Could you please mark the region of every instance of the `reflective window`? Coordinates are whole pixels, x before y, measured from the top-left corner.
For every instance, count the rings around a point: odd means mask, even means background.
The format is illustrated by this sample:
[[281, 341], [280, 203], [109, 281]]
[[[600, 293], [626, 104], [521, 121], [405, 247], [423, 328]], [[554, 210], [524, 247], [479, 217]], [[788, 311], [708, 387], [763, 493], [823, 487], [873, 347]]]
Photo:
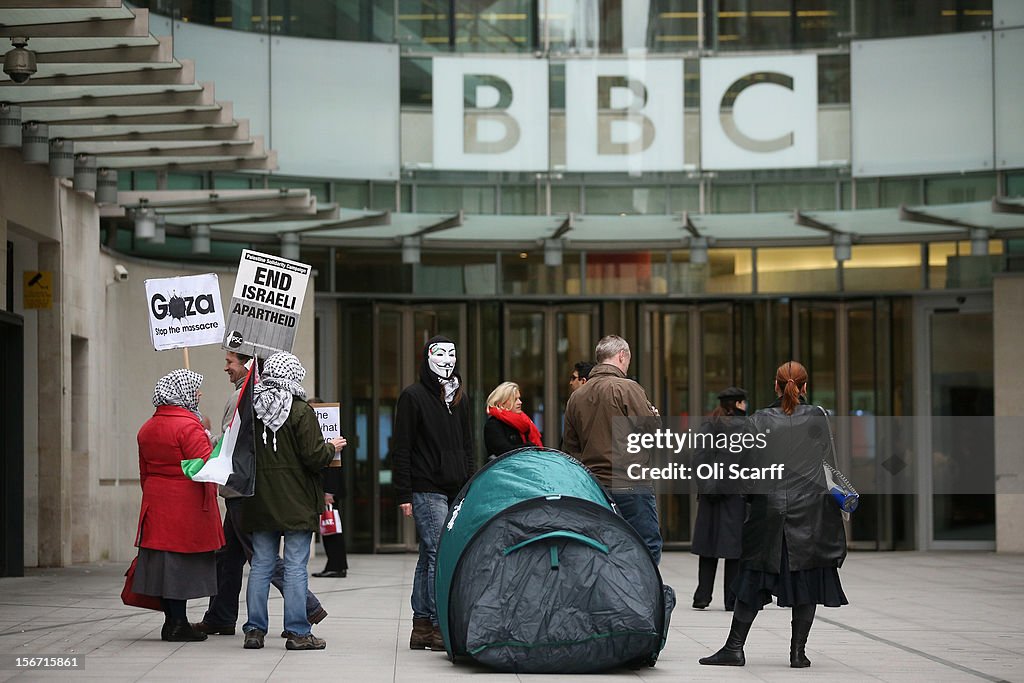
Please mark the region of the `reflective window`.
[[910, 206], [922, 204], [921, 180], [916, 178], [887, 178], [880, 181], [880, 192], [879, 207], [897, 207], [903, 204]]
[[534, 22], [532, 12], [533, 3], [529, 0], [455, 0], [455, 46], [458, 51], [473, 52], [519, 52], [533, 50], [534, 41]]
[[505, 295], [554, 294], [577, 295], [581, 292], [579, 252], [563, 252], [563, 266], [545, 266], [543, 250], [535, 250], [530, 252], [505, 252], [501, 253], [502, 273], [502, 290]]
[[424, 213], [455, 213], [463, 209], [466, 213], [484, 214], [495, 214], [495, 188], [487, 186], [450, 186], [416, 185], [416, 211]]
[[854, 245], [851, 250], [851, 258], [844, 262], [843, 287], [845, 291], [895, 291], [920, 289], [922, 285], [922, 261], [920, 244], [909, 244], [903, 245], [888, 244], [884, 245]]
[[479, 252], [457, 252], [443, 253], [424, 251], [421, 254], [421, 262], [413, 267], [414, 279], [414, 292], [433, 295], [492, 295], [496, 293], [497, 261], [495, 251]]
[[335, 291], [345, 293], [408, 293], [412, 291], [412, 266], [401, 263], [401, 254], [395, 251], [385, 252], [375, 252], [337, 248], [336, 252]]
[[937, 34], [987, 29], [992, 27], [992, 0], [949, 0], [942, 2], [930, 0], [857, 0], [854, 7], [857, 38], [869, 38]]
[[[879, 203], [879, 182], [875, 179], [864, 179], [841, 183], [842, 196], [841, 205], [842, 210], [878, 208]], [[854, 206], [853, 197], [854, 186], [856, 189], [856, 203]]]
[[662, 294], [668, 292], [667, 266], [664, 254], [647, 252], [626, 253], [588, 252], [586, 260], [586, 294]]
[[501, 214], [535, 215], [544, 211], [538, 211], [536, 186], [530, 185], [523, 185], [519, 186], [501, 186]]
[[997, 193], [997, 184], [995, 174], [994, 173], [976, 174], [930, 177], [925, 180], [925, 203], [930, 204], [942, 204], [959, 203], [991, 200]]
[[646, 187], [635, 186], [628, 187], [587, 186], [585, 190], [586, 212], [590, 214], [667, 214], [666, 188], [662, 186]]
[[678, 213], [684, 211], [688, 211], [692, 213], [697, 213], [700, 209], [700, 196], [699, 187], [695, 185], [689, 186], [674, 186], [669, 188], [670, 213]]
[[359, 183], [334, 183], [334, 200], [339, 206], [349, 208], [365, 208], [369, 206], [369, 183], [365, 182]]
[[743, 294], [752, 292], [752, 282], [753, 266], [751, 249], [709, 249], [708, 254], [708, 262], [704, 264], [694, 264], [690, 262], [690, 250], [672, 250], [669, 268], [669, 291], [674, 294]]
[[450, 51], [450, 9], [448, 0], [398, 0], [397, 43], [413, 49], [427, 51], [431, 50]]
[[721, 50], [779, 49], [836, 46], [850, 31], [850, 0], [718, 0], [714, 34], [709, 37], [711, 47]]
[[771, 293], [836, 291], [837, 287], [836, 264], [833, 247], [759, 248], [757, 252], [757, 274], [758, 292]]
[[789, 211], [794, 209], [811, 210], [834, 210], [836, 206], [835, 185], [831, 183], [795, 184], [778, 184], [764, 183], [756, 185], [757, 210], [762, 212], [779, 211]]
[[752, 211], [751, 200], [751, 187], [747, 185], [711, 185], [711, 213], [747, 213]]
[[577, 213], [581, 212], [580, 190], [580, 186], [551, 186], [551, 214], [557, 214], [572, 212]]
[[665, 52], [674, 52], [695, 50], [699, 47], [700, 21], [699, 0], [652, 0], [651, 5], [650, 22], [647, 28], [649, 48], [654, 51]]

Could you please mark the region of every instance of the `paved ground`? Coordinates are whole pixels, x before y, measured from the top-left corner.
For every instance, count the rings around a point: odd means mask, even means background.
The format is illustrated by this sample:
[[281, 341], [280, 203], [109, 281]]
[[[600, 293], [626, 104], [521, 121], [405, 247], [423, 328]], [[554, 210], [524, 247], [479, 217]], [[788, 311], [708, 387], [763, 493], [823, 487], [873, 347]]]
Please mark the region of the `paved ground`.
[[[81, 566], [59, 570], [30, 570], [25, 578], [0, 579], [0, 680], [105, 679], [109, 681], [156, 680], [265, 680], [448, 681], [475, 677], [496, 682], [526, 679], [580, 683], [590, 680], [839, 681], [1024, 681], [1024, 556], [938, 552], [934, 553], [856, 553], [849, 558], [841, 576], [852, 605], [836, 610], [820, 609], [808, 645], [811, 669], [788, 669], [789, 611], [770, 607], [756, 620], [746, 647], [747, 666], [741, 669], [701, 667], [696, 660], [716, 650], [724, 642], [730, 618], [721, 608], [719, 593], [713, 609], [699, 611], [688, 608], [697, 573], [696, 558], [684, 553], [666, 553], [662, 568], [666, 581], [677, 589], [681, 602], [673, 617], [670, 638], [657, 667], [640, 671], [619, 670], [600, 676], [537, 677], [493, 674], [470, 663], [450, 664], [444, 654], [407, 649], [411, 618], [408, 598], [415, 559], [412, 555], [352, 556], [348, 579], [311, 579], [311, 584], [331, 615], [314, 630], [329, 642], [324, 652], [286, 652], [282, 640], [268, 638], [266, 650], [243, 651], [241, 637], [212, 636], [205, 643], [164, 643], [158, 638], [163, 615], [122, 606], [119, 597], [124, 566], [109, 564]], [[72, 654], [85, 655], [85, 670], [58, 672], [12, 670], [13, 656]], [[271, 598], [271, 622], [280, 628], [282, 602], [276, 594]], [[203, 605], [191, 602], [190, 618], [201, 618]]]

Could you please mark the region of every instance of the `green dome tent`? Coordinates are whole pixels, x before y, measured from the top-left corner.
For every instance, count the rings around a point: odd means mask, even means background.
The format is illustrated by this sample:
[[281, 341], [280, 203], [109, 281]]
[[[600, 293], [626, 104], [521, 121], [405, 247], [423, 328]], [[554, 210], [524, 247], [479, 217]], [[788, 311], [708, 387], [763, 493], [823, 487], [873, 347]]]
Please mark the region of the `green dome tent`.
[[447, 517], [438, 549], [435, 583], [439, 623], [450, 659], [466, 654], [499, 671], [577, 673], [598, 671], [622, 665], [653, 665], [667, 637], [674, 592], [662, 583], [658, 569], [639, 535], [617, 514], [608, 495], [585, 466], [560, 451], [530, 447], [508, 453], [488, 463], [464, 486]]

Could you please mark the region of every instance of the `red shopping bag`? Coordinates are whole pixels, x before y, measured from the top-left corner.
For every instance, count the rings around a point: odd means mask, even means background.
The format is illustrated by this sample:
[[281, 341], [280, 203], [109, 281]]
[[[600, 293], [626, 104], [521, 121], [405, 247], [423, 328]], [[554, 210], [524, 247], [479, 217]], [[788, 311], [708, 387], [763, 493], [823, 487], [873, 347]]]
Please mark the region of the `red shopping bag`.
[[342, 525], [339, 512], [331, 505], [327, 505], [325, 511], [320, 514], [320, 520], [319, 527], [321, 536], [333, 535], [342, 533]]
[[122, 602], [128, 606], [132, 606], [159, 611], [163, 611], [162, 602], [160, 597], [140, 594], [133, 591], [133, 584], [138, 557], [135, 557], [125, 574], [126, 578], [121, 595]]

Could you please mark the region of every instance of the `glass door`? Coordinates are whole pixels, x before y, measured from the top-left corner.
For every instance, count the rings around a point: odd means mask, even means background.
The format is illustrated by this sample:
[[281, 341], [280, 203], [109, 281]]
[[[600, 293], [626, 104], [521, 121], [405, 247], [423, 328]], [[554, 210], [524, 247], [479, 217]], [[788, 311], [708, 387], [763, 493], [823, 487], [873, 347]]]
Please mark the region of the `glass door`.
[[[504, 324], [504, 366], [502, 376], [520, 386], [524, 412], [529, 414], [541, 432], [545, 446], [558, 448], [561, 442], [565, 404], [568, 400], [570, 374], [575, 363], [592, 359], [596, 338], [597, 306], [586, 305], [550, 306], [511, 305], [505, 307]], [[488, 392], [494, 387], [486, 387]]]
[[993, 326], [990, 295], [959, 296], [954, 302], [940, 299], [918, 303], [918, 325], [928, 349], [920, 369], [927, 388], [919, 399], [920, 415], [931, 415], [930, 426], [924, 430], [924, 445], [919, 451], [926, 473], [922, 480], [922, 503], [928, 507], [922, 516], [928, 521], [927, 546], [934, 549], [993, 549], [995, 540], [994, 432], [989, 423], [981, 423], [968, 431], [955, 420], [937, 420], [941, 416], [974, 417], [994, 415]]
[[453, 339], [462, 349], [466, 348], [466, 317], [464, 304], [416, 305], [398, 305], [378, 303], [374, 305], [374, 330], [373, 341], [376, 357], [373, 366], [373, 425], [375, 450], [373, 480], [375, 518], [374, 523], [374, 546], [376, 551], [404, 551], [417, 549], [414, 521], [401, 515], [394, 488], [392, 447], [393, 425], [397, 400], [405, 387], [419, 380], [423, 345], [434, 335], [441, 334]]
[[[699, 418], [710, 413], [718, 403], [717, 395], [722, 389], [737, 383], [735, 359], [733, 309], [729, 304], [674, 306], [651, 305], [642, 308], [644, 335], [655, 352], [644, 355], [645, 362], [638, 368], [642, 383], [654, 404], [665, 417]], [[684, 548], [690, 543], [696, 512], [696, 490], [692, 486], [689, 494], [656, 492], [662, 535], [667, 548]]]

